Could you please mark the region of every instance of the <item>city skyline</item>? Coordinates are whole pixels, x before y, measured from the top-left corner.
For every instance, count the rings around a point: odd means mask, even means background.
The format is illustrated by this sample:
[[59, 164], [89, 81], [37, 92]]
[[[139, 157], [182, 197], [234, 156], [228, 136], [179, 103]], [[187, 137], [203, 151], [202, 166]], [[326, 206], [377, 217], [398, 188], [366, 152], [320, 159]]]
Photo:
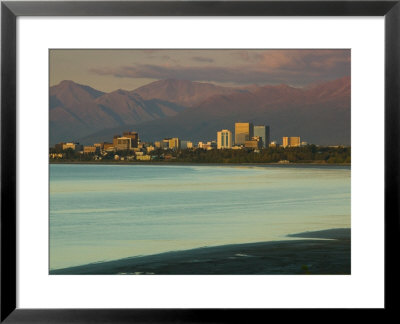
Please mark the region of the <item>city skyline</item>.
[[[86, 144], [105, 140], [128, 129], [134, 129], [142, 134], [151, 134], [145, 140], [152, 141], [165, 136], [187, 138], [196, 141], [214, 138], [216, 130], [221, 130], [238, 121], [244, 121], [260, 125], [274, 125], [267, 136], [274, 140], [287, 136], [300, 134], [310, 142], [321, 145], [351, 145], [351, 105], [350, 50], [309, 50], [287, 50], [50, 50], [50, 96], [49, 100], [50, 130], [50, 143], [55, 144], [68, 138]], [[251, 134], [235, 141], [240, 144], [252, 138]]]
[[[235, 131], [233, 132], [226, 128], [216, 132], [216, 138], [210, 140], [208, 139], [200, 141], [195, 145], [193, 140], [189, 138], [184, 139], [176, 137], [165, 137], [157, 141], [151, 141], [143, 140], [139, 137], [139, 133], [135, 131], [124, 131], [122, 134], [114, 135], [111, 142], [104, 141], [99, 143], [92, 143], [92, 145], [81, 145], [78, 141], [68, 140], [58, 143], [54, 147], [60, 146], [64, 149], [82, 147], [83, 153], [94, 153], [98, 151], [93, 148], [99, 148], [103, 149], [106, 147], [115, 151], [122, 150], [128, 150], [134, 148], [138, 148], [139, 144], [145, 144], [153, 148], [170, 148], [174, 149], [195, 148], [203, 148], [202, 145], [209, 145], [209, 148], [225, 149], [238, 148], [255, 148], [261, 149], [271, 147], [276, 147], [282, 145], [282, 147], [297, 147], [306, 145], [309, 143], [300, 141], [300, 136], [289, 136], [282, 137], [282, 141], [278, 143], [278, 140], [271, 141], [269, 133], [270, 129], [270, 125], [253, 125], [252, 123], [236, 122], [234, 126]], [[253, 147], [251, 142], [256, 142], [256, 146]], [[180, 145], [185, 142], [184, 148]], [[211, 146], [211, 142], [216, 145]], [[88, 148], [87, 152], [84, 151]]]
[[[114, 135], [111, 142], [100, 142], [89, 145], [83, 145], [76, 142], [60, 142], [49, 148], [49, 155], [50, 161], [101, 162], [135, 162], [164, 161], [169, 162], [173, 160], [184, 162], [225, 162], [223, 163], [236, 162], [274, 163], [283, 164], [296, 163], [300, 161], [304, 163], [350, 163], [350, 148], [342, 145], [330, 146], [320, 146], [302, 141], [300, 136], [282, 137], [282, 144], [275, 141], [270, 142], [269, 135], [270, 125], [255, 125], [251, 123], [235, 122], [235, 134], [226, 128], [216, 132], [216, 140], [206, 141], [200, 141], [196, 144], [189, 140], [176, 137], [165, 137], [154, 142], [142, 141], [137, 131], [124, 131], [122, 135]], [[235, 142], [234, 137], [244, 141], [241, 143]], [[318, 151], [314, 150], [318, 146]]]

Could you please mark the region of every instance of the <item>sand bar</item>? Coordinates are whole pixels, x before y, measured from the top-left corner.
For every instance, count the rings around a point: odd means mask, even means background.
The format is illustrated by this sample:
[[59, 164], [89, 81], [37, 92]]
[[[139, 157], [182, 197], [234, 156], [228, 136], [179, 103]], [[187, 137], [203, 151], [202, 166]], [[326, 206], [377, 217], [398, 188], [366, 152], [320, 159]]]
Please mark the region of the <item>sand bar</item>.
[[62, 269], [52, 270], [50, 274], [66, 275], [71, 274], [97, 274], [101, 275], [110, 274], [157, 274], [161, 275], [214, 274], [228, 275], [233, 274], [314, 274], [351, 274], [350, 228], [345, 228], [295, 234], [289, 236], [301, 238], [297, 240], [278, 241], [228, 245], [193, 249], [189, 250], [168, 252], [155, 255], [127, 258], [119, 260], [90, 264]]

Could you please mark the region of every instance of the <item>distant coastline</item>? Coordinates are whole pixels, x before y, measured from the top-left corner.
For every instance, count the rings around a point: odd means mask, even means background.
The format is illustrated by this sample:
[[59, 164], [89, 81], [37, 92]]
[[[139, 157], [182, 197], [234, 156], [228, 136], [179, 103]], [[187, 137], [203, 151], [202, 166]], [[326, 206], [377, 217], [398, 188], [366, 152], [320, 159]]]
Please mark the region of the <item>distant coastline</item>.
[[293, 166], [343, 166], [351, 166], [351, 163], [337, 163], [315, 162], [302, 162], [278, 163], [274, 162], [268, 163], [264, 162], [256, 163], [226, 162], [222, 163], [208, 162], [189, 162], [157, 161], [138, 162], [134, 161], [130, 162], [122, 161], [106, 161], [102, 160], [98, 161], [94, 160], [88, 161], [70, 161], [50, 160], [49, 164], [79, 164], [106, 165], [196, 165], [227, 166], [231, 165], [254, 166], [282, 166], [286, 167]]

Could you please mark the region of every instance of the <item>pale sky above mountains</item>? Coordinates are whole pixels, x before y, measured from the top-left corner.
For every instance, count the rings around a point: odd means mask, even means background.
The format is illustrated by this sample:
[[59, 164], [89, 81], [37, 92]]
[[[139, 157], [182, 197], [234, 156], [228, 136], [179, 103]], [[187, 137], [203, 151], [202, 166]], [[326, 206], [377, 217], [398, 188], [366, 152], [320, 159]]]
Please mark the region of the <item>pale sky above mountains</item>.
[[90, 86], [98, 90], [109, 92], [119, 89], [132, 90], [154, 81], [164, 79], [175, 79], [205, 82], [221, 85], [230, 86], [277, 84], [285, 84], [300, 87], [313, 83], [331, 80], [350, 75], [351, 51], [346, 49], [298, 50], [182, 50], [50, 50], [50, 87], [64, 80], [71, 80], [78, 83]]

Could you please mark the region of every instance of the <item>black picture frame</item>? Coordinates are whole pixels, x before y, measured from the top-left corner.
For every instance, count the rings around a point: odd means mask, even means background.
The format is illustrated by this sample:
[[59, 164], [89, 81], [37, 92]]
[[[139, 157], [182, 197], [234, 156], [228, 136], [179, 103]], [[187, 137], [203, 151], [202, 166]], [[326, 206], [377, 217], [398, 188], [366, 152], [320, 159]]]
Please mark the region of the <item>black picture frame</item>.
[[397, 305], [398, 270], [394, 265], [399, 254], [395, 247], [399, 246], [400, 223], [399, 218], [399, 163], [400, 149], [399, 145], [400, 101], [400, 0], [393, 1], [153, 1], [123, 2], [101, 1], [82, 2], [44, 1], [40, 2], [8, 1], [1, 2], [1, 318], [1, 322], [10, 323], [132, 323], [159, 323], [237, 322], [241, 318], [254, 319], [266, 316], [265, 312], [277, 310], [180, 309], [22, 309], [16, 308], [17, 293], [16, 268], [16, 210], [17, 206], [16, 195], [17, 185], [16, 150], [16, 43], [17, 39], [16, 20], [18, 16], [385, 16], [385, 219], [385, 311], [396, 311]]

